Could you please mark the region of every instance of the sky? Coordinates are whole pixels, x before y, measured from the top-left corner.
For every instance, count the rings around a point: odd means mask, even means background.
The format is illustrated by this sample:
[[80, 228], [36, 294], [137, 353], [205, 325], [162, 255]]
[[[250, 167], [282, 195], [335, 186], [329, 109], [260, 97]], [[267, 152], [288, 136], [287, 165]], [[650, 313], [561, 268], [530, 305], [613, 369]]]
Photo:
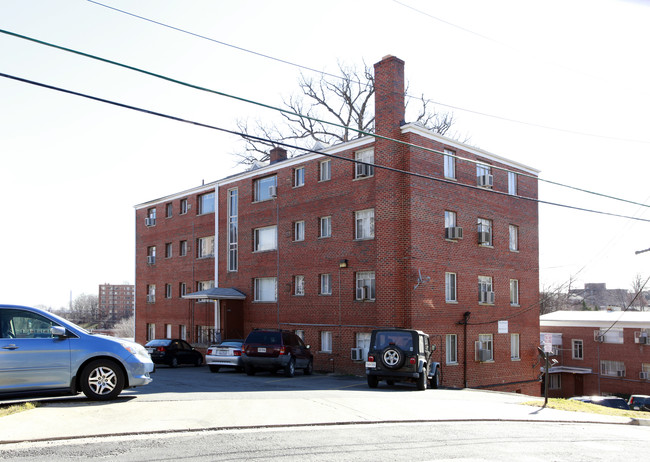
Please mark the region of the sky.
[[[426, 95], [440, 111], [452, 111], [457, 122], [453, 129], [475, 146], [540, 170], [543, 179], [602, 194], [598, 196], [540, 182], [540, 200], [641, 219], [622, 218], [540, 203], [540, 288], [582, 288], [584, 283], [601, 282], [609, 287], [630, 289], [635, 275], [650, 276], [650, 252], [634, 254], [650, 247], [650, 208], [648, 175], [650, 74], [647, 46], [650, 41], [650, 2], [591, 0], [524, 2], [513, 0], [375, 0], [312, 2], [299, 1], [103, 0], [103, 4], [152, 20], [146, 21], [87, 0], [0, 0], [0, 29], [132, 66], [188, 83], [275, 106], [297, 91], [300, 68], [260, 56], [264, 55], [333, 74], [339, 65], [372, 65], [388, 54], [404, 59], [410, 95]], [[242, 139], [217, 131], [167, 120], [0, 77], [0, 196], [3, 202], [0, 226], [0, 303], [62, 307], [81, 293], [97, 294], [99, 284], [135, 283], [135, 205], [219, 179], [242, 170], [234, 154], [243, 150]], [[202, 92], [136, 72], [0, 33], [0, 73], [6, 74], [228, 129], [237, 129], [236, 120], [279, 122], [277, 112], [230, 98]], [[607, 195], [636, 203], [608, 199]]]

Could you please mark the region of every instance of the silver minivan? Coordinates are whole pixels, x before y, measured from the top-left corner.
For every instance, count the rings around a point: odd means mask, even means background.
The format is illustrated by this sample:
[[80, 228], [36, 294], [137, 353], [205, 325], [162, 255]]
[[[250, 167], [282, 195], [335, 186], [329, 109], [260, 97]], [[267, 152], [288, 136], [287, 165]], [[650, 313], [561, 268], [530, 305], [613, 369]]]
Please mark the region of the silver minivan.
[[102, 335], [92, 334], [80, 327], [53, 314], [36, 308], [0, 304], [0, 395], [60, 392], [75, 393], [83, 392], [91, 400], [110, 400], [116, 398], [123, 389], [145, 385], [151, 382], [150, 374], [154, 369], [154, 365], [144, 347], [136, 343]]

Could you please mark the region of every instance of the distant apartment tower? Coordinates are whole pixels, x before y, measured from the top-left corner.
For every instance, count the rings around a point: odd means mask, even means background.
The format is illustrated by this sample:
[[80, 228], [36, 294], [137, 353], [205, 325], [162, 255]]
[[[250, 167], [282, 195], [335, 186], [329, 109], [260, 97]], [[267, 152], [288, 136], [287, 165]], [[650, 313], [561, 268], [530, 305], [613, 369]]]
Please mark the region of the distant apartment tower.
[[134, 294], [134, 285], [129, 285], [125, 284], [121, 285], [103, 284], [99, 286], [98, 304], [99, 308], [100, 320], [108, 324], [116, 322], [124, 318], [128, 318], [134, 314], [135, 301]]

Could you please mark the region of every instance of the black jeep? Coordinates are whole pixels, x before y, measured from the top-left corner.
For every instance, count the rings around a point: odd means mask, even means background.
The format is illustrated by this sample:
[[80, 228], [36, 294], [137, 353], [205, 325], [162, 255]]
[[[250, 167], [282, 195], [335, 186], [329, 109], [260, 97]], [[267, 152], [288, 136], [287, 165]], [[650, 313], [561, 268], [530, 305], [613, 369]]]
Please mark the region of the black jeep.
[[428, 334], [417, 330], [388, 328], [372, 330], [366, 368], [367, 381], [370, 388], [376, 388], [380, 380], [385, 380], [389, 385], [402, 381], [413, 382], [417, 384], [418, 390], [426, 390], [428, 381], [431, 388], [439, 388], [439, 363], [431, 361], [433, 349], [430, 344]]

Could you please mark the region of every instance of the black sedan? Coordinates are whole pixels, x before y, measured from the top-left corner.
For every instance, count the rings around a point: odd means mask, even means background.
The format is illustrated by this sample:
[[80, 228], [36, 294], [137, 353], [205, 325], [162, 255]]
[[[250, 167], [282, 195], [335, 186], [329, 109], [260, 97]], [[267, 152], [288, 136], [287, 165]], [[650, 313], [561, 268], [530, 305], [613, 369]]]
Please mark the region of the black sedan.
[[195, 349], [187, 342], [181, 339], [157, 339], [149, 341], [145, 344], [145, 348], [149, 353], [154, 364], [164, 364], [173, 367], [183, 364], [187, 364], [199, 366], [203, 363], [203, 357], [201, 353]]

